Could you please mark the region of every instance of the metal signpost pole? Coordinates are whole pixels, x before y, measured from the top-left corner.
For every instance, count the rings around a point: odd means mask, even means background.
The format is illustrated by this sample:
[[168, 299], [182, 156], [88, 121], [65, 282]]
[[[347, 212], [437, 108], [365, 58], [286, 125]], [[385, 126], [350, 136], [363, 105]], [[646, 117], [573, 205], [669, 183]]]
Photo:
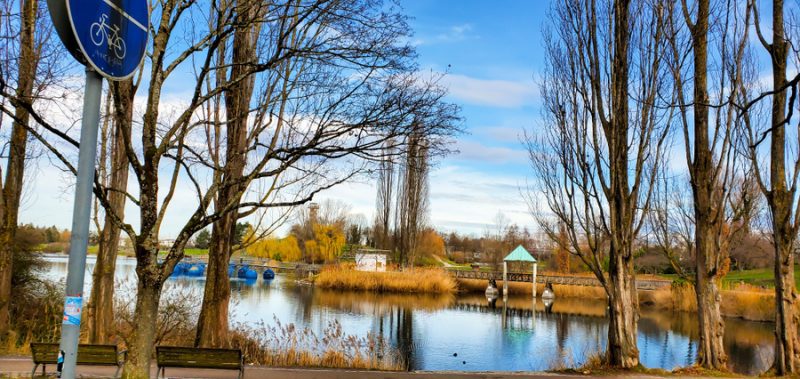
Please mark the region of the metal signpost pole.
[[79, 156], [69, 256], [64, 316], [60, 347], [64, 354], [61, 378], [74, 379], [83, 302], [83, 292], [88, 240], [93, 183], [95, 171], [95, 165], [102, 84], [103, 78], [91, 68], [87, 68], [81, 129]]

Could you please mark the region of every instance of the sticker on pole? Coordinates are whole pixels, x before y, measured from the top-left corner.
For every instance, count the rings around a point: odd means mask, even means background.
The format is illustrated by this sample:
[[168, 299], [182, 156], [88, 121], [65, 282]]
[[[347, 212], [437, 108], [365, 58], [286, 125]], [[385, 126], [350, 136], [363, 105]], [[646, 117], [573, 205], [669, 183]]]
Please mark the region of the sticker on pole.
[[68, 296], [65, 299], [64, 314], [63, 321], [63, 325], [80, 325], [82, 306], [82, 297]]
[[91, 67], [110, 80], [121, 80], [130, 77], [140, 65], [145, 54], [150, 25], [148, 4], [146, 0], [47, 0], [53, 22], [63, 43], [75, 58], [82, 63]]

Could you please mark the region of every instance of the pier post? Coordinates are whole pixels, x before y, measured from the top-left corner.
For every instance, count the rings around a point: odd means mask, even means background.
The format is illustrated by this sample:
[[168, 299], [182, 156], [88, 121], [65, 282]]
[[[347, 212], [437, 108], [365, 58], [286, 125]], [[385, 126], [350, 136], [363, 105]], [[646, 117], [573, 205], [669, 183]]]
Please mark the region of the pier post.
[[503, 263], [503, 291], [504, 303], [507, 298], [508, 294], [508, 292], [507, 263], [505, 260]]

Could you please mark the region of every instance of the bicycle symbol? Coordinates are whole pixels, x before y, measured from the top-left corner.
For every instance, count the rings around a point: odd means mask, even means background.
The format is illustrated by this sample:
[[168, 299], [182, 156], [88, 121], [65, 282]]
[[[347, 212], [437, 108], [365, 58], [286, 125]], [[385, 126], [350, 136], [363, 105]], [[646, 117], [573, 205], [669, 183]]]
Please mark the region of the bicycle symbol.
[[120, 29], [118, 25], [110, 25], [108, 22], [108, 15], [102, 14], [98, 22], [91, 24], [90, 29], [90, 36], [91, 40], [96, 46], [100, 46], [107, 41], [109, 47], [114, 49], [113, 50], [114, 55], [119, 59], [123, 59], [126, 54], [126, 47], [125, 43], [119, 35]]

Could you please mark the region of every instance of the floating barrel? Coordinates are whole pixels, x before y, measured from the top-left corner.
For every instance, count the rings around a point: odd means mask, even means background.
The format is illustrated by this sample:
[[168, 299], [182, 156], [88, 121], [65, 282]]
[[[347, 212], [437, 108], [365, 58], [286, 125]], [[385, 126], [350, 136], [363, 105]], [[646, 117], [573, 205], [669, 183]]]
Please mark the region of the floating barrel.
[[236, 273], [236, 269], [234, 264], [229, 264], [228, 271], [228, 276], [230, 277], [234, 277]]
[[193, 265], [187, 269], [186, 274], [188, 276], [197, 277], [201, 277], [204, 275], [206, 267], [204, 263], [200, 263]]
[[256, 271], [252, 269], [251, 269], [247, 266], [243, 266], [243, 267], [239, 269], [237, 275], [239, 278], [246, 279], [257, 279], [258, 275]]
[[174, 268], [172, 273], [171, 276], [175, 276], [186, 275], [189, 267], [190, 267], [190, 265], [184, 262], [178, 262]]
[[267, 268], [263, 273], [262, 277], [263, 277], [264, 280], [271, 280], [275, 278], [275, 272], [269, 268]]

